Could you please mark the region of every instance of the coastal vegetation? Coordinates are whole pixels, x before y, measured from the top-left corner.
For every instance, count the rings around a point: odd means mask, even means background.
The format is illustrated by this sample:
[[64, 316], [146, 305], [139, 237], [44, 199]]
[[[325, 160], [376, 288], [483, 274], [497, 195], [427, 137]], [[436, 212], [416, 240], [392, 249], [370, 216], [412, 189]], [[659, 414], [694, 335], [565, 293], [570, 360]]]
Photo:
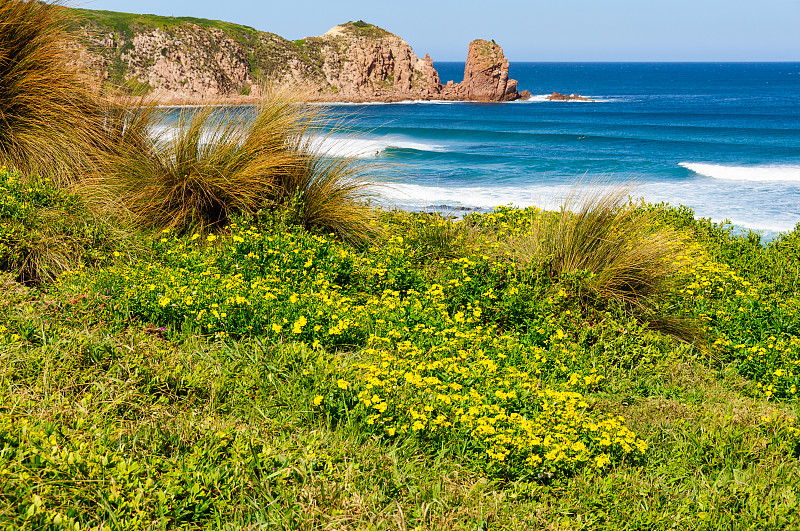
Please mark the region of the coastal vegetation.
[[164, 127], [164, 116], [156, 107], [142, 102], [122, 109], [108, 119], [103, 133], [113, 146], [113, 151], [105, 157], [102, 174], [81, 184], [85, 192], [93, 197], [113, 198], [113, 206], [123, 208], [138, 226], [184, 232], [193, 228], [202, 231], [224, 228], [235, 214], [259, 214], [280, 210], [282, 215], [290, 215], [306, 228], [324, 227], [346, 240], [361, 241], [373, 230], [369, 222], [372, 213], [363, 203], [370, 195], [370, 185], [363, 177], [365, 166], [356, 160], [329, 157], [319, 142], [324, 139], [325, 118], [320, 109], [301, 104], [288, 94], [273, 92], [259, 105], [244, 109], [212, 107], [183, 109], [168, 129]]
[[0, 163], [10, 164], [28, 174], [42, 174], [66, 184], [77, 174], [92, 168], [92, 155], [96, 150], [96, 131], [99, 127], [97, 102], [92, 98], [75, 65], [65, 17], [57, 5], [5, 1], [0, 4], [0, 85]]
[[[11, 142], [0, 154], [0, 529], [96, 529], [792, 529], [800, 525], [800, 428], [796, 419], [800, 378], [800, 227], [767, 243], [674, 206], [631, 202], [625, 191], [571, 198], [560, 211], [504, 207], [455, 219], [437, 214], [383, 211], [366, 204], [370, 191], [362, 161], [327, 156], [315, 139], [325, 117], [285, 95], [271, 94], [247, 115], [213, 108], [184, 111], [170, 132], [158, 132], [164, 112], [144, 102], [107, 102], [80, 91], [85, 106], [61, 101], [81, 77], [72, 72], [62, 86], [27, 86], [26, 102], [67, 106], [87, 119], [59, 123], [59, 136], [44, 137], [59, 164], [39, 162], [38, 143]], [[0, 13], [24, 17], [0, 31], [63, 28], [51, 4], [0, 0]], [[27, 121], [3, 121], [2, 140], [22, 138]], [[60, 60], [40, 65], [39, 79], [66, 75]], [[73, 153], [72, 134], [86, 142], [85, 158]], [[0, 65], [13, 47], [0, 39]], [[14, 56], [21, 60], [40, 49], [29, 45]]]

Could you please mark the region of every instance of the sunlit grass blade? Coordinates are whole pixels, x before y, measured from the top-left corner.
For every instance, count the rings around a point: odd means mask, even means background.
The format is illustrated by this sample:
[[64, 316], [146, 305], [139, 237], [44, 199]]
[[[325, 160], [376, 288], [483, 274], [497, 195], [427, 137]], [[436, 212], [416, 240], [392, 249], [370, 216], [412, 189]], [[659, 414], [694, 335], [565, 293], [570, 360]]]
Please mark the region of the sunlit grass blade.
[[654, 314], [659, 302], [673, 290], [681, 269], [691, 262], [692, 256], [684, 238], [676, 231], [658, 222], [656, 211], [637, 207], [629, 201], [628, 188], [616, 187], [604, 192], [592, 192], [579, 199], [576, 192], [567, 198], [560, 212], [543, 212], [532, 219], [530, 230], [510, 241], [506, 248], [509, 256], [523, 267], [535, 266], [556, 280], [566, 273], [585, 272], [589, 274], [589, 285], [601, 298], [618, 300], [629, 310], [645, 319], [665, 323], [666, 330], [679, 336], [695, 336], [694, 327], [690, 322], [660, 317]]
[[73, 46], [66, 11], [57, 3], [47, 3], [34, 0], [0, 0], [0, 165], [18, 169], [26, 175], [38, 174], [52, 178], [57, 183], [69, 183], [79, 178], [82, 172], [91, 167], [101, 143], [99, 133], [102, 126], [100, 107], [85, 84], [72, 55]]

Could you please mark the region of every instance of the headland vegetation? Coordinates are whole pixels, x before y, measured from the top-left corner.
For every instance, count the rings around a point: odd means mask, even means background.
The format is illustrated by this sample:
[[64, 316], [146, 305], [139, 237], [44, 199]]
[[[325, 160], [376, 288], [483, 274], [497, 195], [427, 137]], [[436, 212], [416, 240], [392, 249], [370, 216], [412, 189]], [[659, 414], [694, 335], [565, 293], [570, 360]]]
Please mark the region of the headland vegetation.
[[558, 210], [504, 207], [455, 219], [440, 215], [373, 208], [364, 160], [326, 156], [308, 138], [326, 123], [322, 108], [301, 105], [289, 93], [269, 92], [245, 115], [223, 108], [189, 109], [169, 131], [159, 127], [160, 108], [143, 100], [107, 99], [89, 89], [71, 54], [70, 21], [60, 6], [34, 1], [0, 0], [0, 45], [0, 528], [21, 529], [790, 529], [800, 524], [800, 429], [797, 418], [800, 353], [800, 230], [789, 231], [765, 245], [756, 233], [738, 234], [683, 207], [632, 201], [625, 188], [596, 195], [581, 189]]

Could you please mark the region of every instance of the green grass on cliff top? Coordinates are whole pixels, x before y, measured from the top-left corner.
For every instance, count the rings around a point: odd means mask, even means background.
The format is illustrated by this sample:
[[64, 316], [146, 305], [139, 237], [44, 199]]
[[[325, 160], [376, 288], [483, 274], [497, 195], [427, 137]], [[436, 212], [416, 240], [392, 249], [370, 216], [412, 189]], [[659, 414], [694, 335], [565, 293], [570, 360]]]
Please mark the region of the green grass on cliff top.
[[340, 25], [356, 35], [361, 36], [379, 38], [391, 35], [393, 34], [377, 26], [367, 23], [362, 20], [354, 21], [350, 21]]
[[[230, 33], [267, 33], [251, 27], [223, 21], [191, 17], [177, 17], [148, 14], [138, 14], [101, 10], [81, 9], [77, 8], [71, 10], [77, 22], [87, 21], [120, 29], [138, 26], [166, 29], [189, 23], [209, 28], [218, 29]], [[359, 36], [378, 38], [392, 35], [392, 33], [375, 25], [359, 20], [344, 23], [340, 25]]]
[[148, 14], [137, 14], [100, 10], [74, 9], [74, 16], [78, 21], [85, 20], [99, 24], [115, 27], [146, 26], [156, 28], [168, 28], [190, 23], [209, 28], [213, 28], [228, 32], [241, 32], [252, 33], [260, 31], [251, 27], [223, 21], [191, 17], [171, 17]]

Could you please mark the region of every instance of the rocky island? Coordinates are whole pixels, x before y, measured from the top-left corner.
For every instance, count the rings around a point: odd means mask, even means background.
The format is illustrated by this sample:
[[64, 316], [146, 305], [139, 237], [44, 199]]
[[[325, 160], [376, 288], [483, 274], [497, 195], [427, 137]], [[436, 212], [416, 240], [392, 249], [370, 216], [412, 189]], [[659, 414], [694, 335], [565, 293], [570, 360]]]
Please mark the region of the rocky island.
[[558, 92], [554, 92], [545, 98], [551, 101], [586, 101], [588, 102], [595, 101], [588, 97], [575, 94], [563, 94]]
[[256, 101], [261, 95], [263, 86], [290, 86], [303, 92], [309, 101], [345, 101], [349, 102], [422, 100], [508, 101], [527, 96], [517, 91], [517, 82], [509, 77], [509, 64], [500, 46], [493, 41], [476, 40], [469, 44], [463, 82], [442, 84], [430, 56], [418, 57], [407, 42], [386, 30], [362, 21], [350, 22], [333, 27], [323, 35], [291, 41], [277, 35], [230, 23], [185, 17], [167, 17], [74, 9], [74, 18], [81, 41], [83, 63], [99, 90], [121, 90], [134, 94], [150, 93], [164, 103], [241, 102]]

